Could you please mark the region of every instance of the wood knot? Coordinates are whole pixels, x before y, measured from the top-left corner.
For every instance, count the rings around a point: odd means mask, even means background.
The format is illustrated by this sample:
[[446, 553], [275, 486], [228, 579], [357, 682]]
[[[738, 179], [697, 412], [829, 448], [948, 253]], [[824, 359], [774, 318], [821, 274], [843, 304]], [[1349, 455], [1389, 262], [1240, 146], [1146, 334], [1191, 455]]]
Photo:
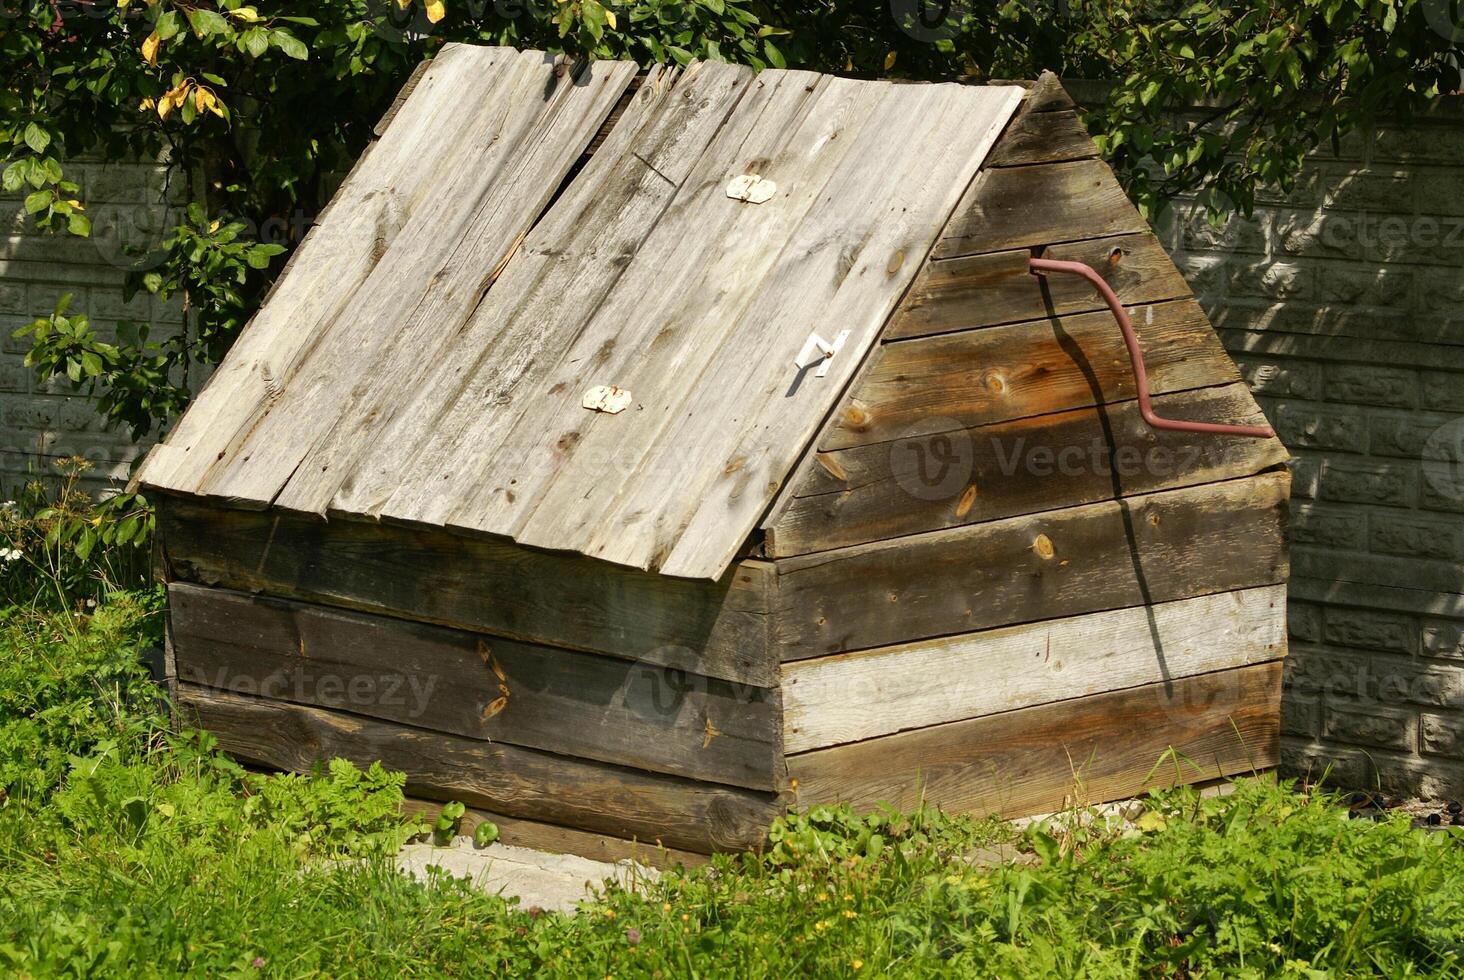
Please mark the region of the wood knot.
[[972, 508], [977, 496], [977, 488], [975, 484], [969, 484], [962, 493], [958, 501], [955, 511], [956, 518], [960, 519], [966, 517]]
[[866, 407], [857, 400], [847, 405], [843, 413], [842, 422], [843, 427], [847, 429], [859, 430], [868, 425], [870, 420], [870, 415]]
[[1054, 545], [1049, 537], [1044, 534], [1038, 534], [1034, 540], [1032, 546], [1033, 550], [1044, 560], [1049, 560], [1054, 557], [1055, 551]]

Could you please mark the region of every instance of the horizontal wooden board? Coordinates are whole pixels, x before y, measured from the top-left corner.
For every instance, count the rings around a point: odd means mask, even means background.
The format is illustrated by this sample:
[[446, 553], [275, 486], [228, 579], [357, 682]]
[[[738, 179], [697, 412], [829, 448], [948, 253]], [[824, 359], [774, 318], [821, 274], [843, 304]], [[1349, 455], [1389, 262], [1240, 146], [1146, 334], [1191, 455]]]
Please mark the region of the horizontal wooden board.
[[[1151, 787], [1200, 782], [1272, 768], [1278, 761], [1281, 663], [1276, 661], [902, 733], [790, 757], [790, 773], [797, 780], [799, 804], [847, 802], [860, 811], [885, 803], [905, 810], [924, 803], [952, 811], [1013, 817], [1132, 797]], [[1161, 760], [1172, 749], [1177, 756]]]
[[453, 800], [503, 814], [699, 852], [750, 849], [762, 843], [767, 826], [780, 811], [774, 795], [582, 761], [528, 749], [448, 735], [333, 711], [179, 684], [177, 700], [181, 721], [216, 734], [221, 748], [242, 759], [278, 769], [306, 771], [319, 761], [340, 757], [362, 766], [376, 761], [407, 774], [407, 792], [436, 799]]
[[224, 509], [176, 498], [162, 498], [158, 504], [159, 530], [172, 578], [388, 614], [561, 647], [603, 653], [759, 687], [776, 685], [776, 654], [769, 648], [771, 565], [755, 561], [738, 563], [718, 582], [671, 579], [574, 556], [536, 551], [495, 539], [360, 521], [327, 521], [277, 513]]
[[[1029, 270], [1030, 249], [1023, 248], [929, 262], [882, 334], [885, 341], [1043, 318], [1055, 314], [1068, 314], [1107, 309], [1103, 299], [1090, 283], [1073, 275], [1035, 276]], [[1117, 294], [1125, 306], [1191, 297], [1191, 290], [1161, 244], [1150, 231], [1058, 244], [1044, 250], [1044, 258], [1083, 262], [1098, 271]]]
[[[1248, 476], [1288, 461], [1289, 453], [1278, 440], [1206, 435], [1151, 428], [1141, 417], [1136, 400], [1085, 408], [824, 453], [767, 533], [765, 552], [770, 558], [790, 556], [1155, 491]], [[1158, 396], [1153, 402], [1158, 413], [1168, 418], [1261, 425], [1265, 418], [1243, 383]]]
[[[542, 822], [512, 817], [476, 808], [466, 808], [459, 822], [458, 835], [471, 837], [480, 824], [491, 821], [498, 830], [498, 841], [504, 844], [563, 854], [571, 854], [608, 863], [630, 860], [642, 865], [663, 869], [678, 867], [697, 867], [709, 863], [708, 855], [673, 849]], [[430, 824], [441, 811], [444, 802], [408, 797], [403, 806], [404, 813], [418, 815]]]
[[[859, 382], [819, 448], [826, 451], [1135, 398], [1136, 387], [1121, 333], [1109, 311], [1102, 311], [885, 344], [877, 361]], [[1130, 311], [1145, 359], [1152, 394], [1237, 382], [1241, 377], [1197, 304], [1189, 299], [1139, 307]]]
[[986, 167], [1025, 165], [1085, 159], [1097, 156], [1097, 149], [1075, 110], [1043, 112], [1023, 112], [1010, 123], [985, 163]]
[[180, 680], [209, 687], [335, 709], [429, 729], [675, 775], [771, 791], [781, 782], [780, 714], [776, 692], [693, 675], [682, 671], [379, 616], [174, 582], [169, 589], [170, 628]]
[[1110, 235], [1147, 231], [1149, 226], [1125, 194], [1105, 162], [1095, 159], [983, 170], [957, 208], [932, 254], [936, 259], [1016, 248], [1027, 248]]
[[1285, 535], [1290, 478], [1283, 470], [1245, 479], [1127, 498], [786, 559], [778, 562], [776, 637], [784, 661], [1105, 610], [1141, 605], [1283, 582], [1288, 571]]
[[794, 753], [1023, 708], [1270, 661], [1284, 654], [1286, 638], [1286, 586], [1270, 586], [1060, 619], [788, 664], [783, 669], [786, 750]]

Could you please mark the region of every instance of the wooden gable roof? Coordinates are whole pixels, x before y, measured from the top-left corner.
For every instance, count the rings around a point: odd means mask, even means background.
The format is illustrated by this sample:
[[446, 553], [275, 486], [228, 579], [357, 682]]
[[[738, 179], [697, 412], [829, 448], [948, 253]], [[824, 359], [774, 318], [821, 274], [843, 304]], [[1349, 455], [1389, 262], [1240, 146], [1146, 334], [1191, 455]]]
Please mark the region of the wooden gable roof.
[[[679, 576], [715, 579], [724, 572], [839, 399], [1024, 93], [1014, 86], [908, 85], [707, 63], [649, 73], [588, 163], [564, 181], [637, 72], [631, 63], [599, 62], [572, 68], [536, 52], [450, 45], [435, 61], [299, 251], [279, 286], [169, 440], [148, 459], [140, 482], [174, 492], [324, 515], [356, 515], [485, 533]], [[823, 376], [793, 364], [811, 334], [845, 340]], [[601, 385], [629, 393], [617, 414], [586, 406], [588, 391]], [[731, 182], [750, 174], [761, 179], [750, 201]]]

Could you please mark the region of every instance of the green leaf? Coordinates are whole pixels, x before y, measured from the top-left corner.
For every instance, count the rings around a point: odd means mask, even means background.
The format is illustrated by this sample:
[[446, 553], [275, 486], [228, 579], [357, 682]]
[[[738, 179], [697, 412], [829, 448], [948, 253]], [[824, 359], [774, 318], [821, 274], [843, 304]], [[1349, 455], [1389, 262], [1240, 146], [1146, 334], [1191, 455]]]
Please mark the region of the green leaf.
[[3, 188], [6, 193], [13, 193], [26, 183], [26, 167], [27, 161], [17, 160], [5, 168], [3, 175]]
[[24, 209], [28, 214], [35, 214], [48, 209], [54, 199], [51, 190], [41, 190], [32, 193], [25, 198]]
[[765, 39], [763, 47], [764, 51], [769, 63], [774, 67], [780, 69], [786, 68], [786, 61], [782, 53], [773, 43], [770, 39]]
[[224, 17], [215, 11], [201, 8], [196, 8], [186, 12], [189, 22], [193, 29], [199, 36], [204, 37], [214, 34], [231, 34], [232, 30]]
[[160, 40], [166, 41], [176, 36], [182, 29], [182, 24], [175, 10], [169, 9], [160, 16], [155, 26], [155, 30]]
[[82, 237], [89, 237], [91, 229], [91, 221], [87, 216], [79, 212], [72, 212], [68, 218], [68, 230], [70, 234]]
[[306, 60], [309, 55], [307, 46], [292, 34], [284, 30], [276, 30], [271, 33], [271, 39], [275, 47], [289, 57], [299, 60]]
[[479, 847], [485, 847], [499, 840], [499, 829], [496, 824], [491, 821], [484, 820], [475, 827], [473, 833], [474, 844]]
[[51, 142], [51, 135], [34, 123], [32, 122], [27, 124], [24, 131], [24, 142], [37, 154], [44, 153]]
[[264, 29], [256, 27], [245, 32], [241, 42], [249, 54], [256, 58], [263, 56], [269, 50], [269, 36]]

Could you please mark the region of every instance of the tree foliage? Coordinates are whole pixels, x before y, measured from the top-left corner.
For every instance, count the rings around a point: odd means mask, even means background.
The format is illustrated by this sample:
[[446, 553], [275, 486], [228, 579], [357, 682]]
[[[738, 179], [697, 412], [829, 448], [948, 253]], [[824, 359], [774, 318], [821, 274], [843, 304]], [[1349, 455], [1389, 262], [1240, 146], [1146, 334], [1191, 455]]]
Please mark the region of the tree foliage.
[[[143, 325], [125, 325], [115, 343], [105, 343], [56, 312], [33, 330], [33, 367], [110, 394], [101, 403], [109, 418], [140, 435], [175, 418], [188, 399], [187, 365], [221, 358], [319, 207], [333, 176], [347, 169], [369, 139], [371, 127], [415, 65], [450, 40], [544, 48], [589, 57], [685, 63], [697, 57], [874, 76], [977, 80], [1034, 76], [1041, 70], [1114, 82], [1106, 103], [1092, 108], [1088, 121], [1137, 202], [1150, 213], [1176, 193], [1196, 193], [1215, 215], [1249, 210], [1258, 186], [1289, 186], [1307, 151], [1341, 138], [1379, 111], [1409, 111], [1460, 85], [1459, 0], [1219, 0], [1166, 6], [1167, 0], [824, 0], [796, 3], [779, 0], [323, 0], [308, 4], [263, 0], [5, 0], [0, 9], [0, 142], [5, 190], [19, 194], [36, 224], [60, 234], [90, 235], [93, 221], [67, 162], [83, 152], [167, 159], [190, 189], [185, 205], [167, 213], [155, 234], [128, 250], [129, 288], [181, 299], [186, 323], [181, 336], [150, 340]], [[1175, 114], [1175, 106], [1202, 106], [1201, 114]]]

